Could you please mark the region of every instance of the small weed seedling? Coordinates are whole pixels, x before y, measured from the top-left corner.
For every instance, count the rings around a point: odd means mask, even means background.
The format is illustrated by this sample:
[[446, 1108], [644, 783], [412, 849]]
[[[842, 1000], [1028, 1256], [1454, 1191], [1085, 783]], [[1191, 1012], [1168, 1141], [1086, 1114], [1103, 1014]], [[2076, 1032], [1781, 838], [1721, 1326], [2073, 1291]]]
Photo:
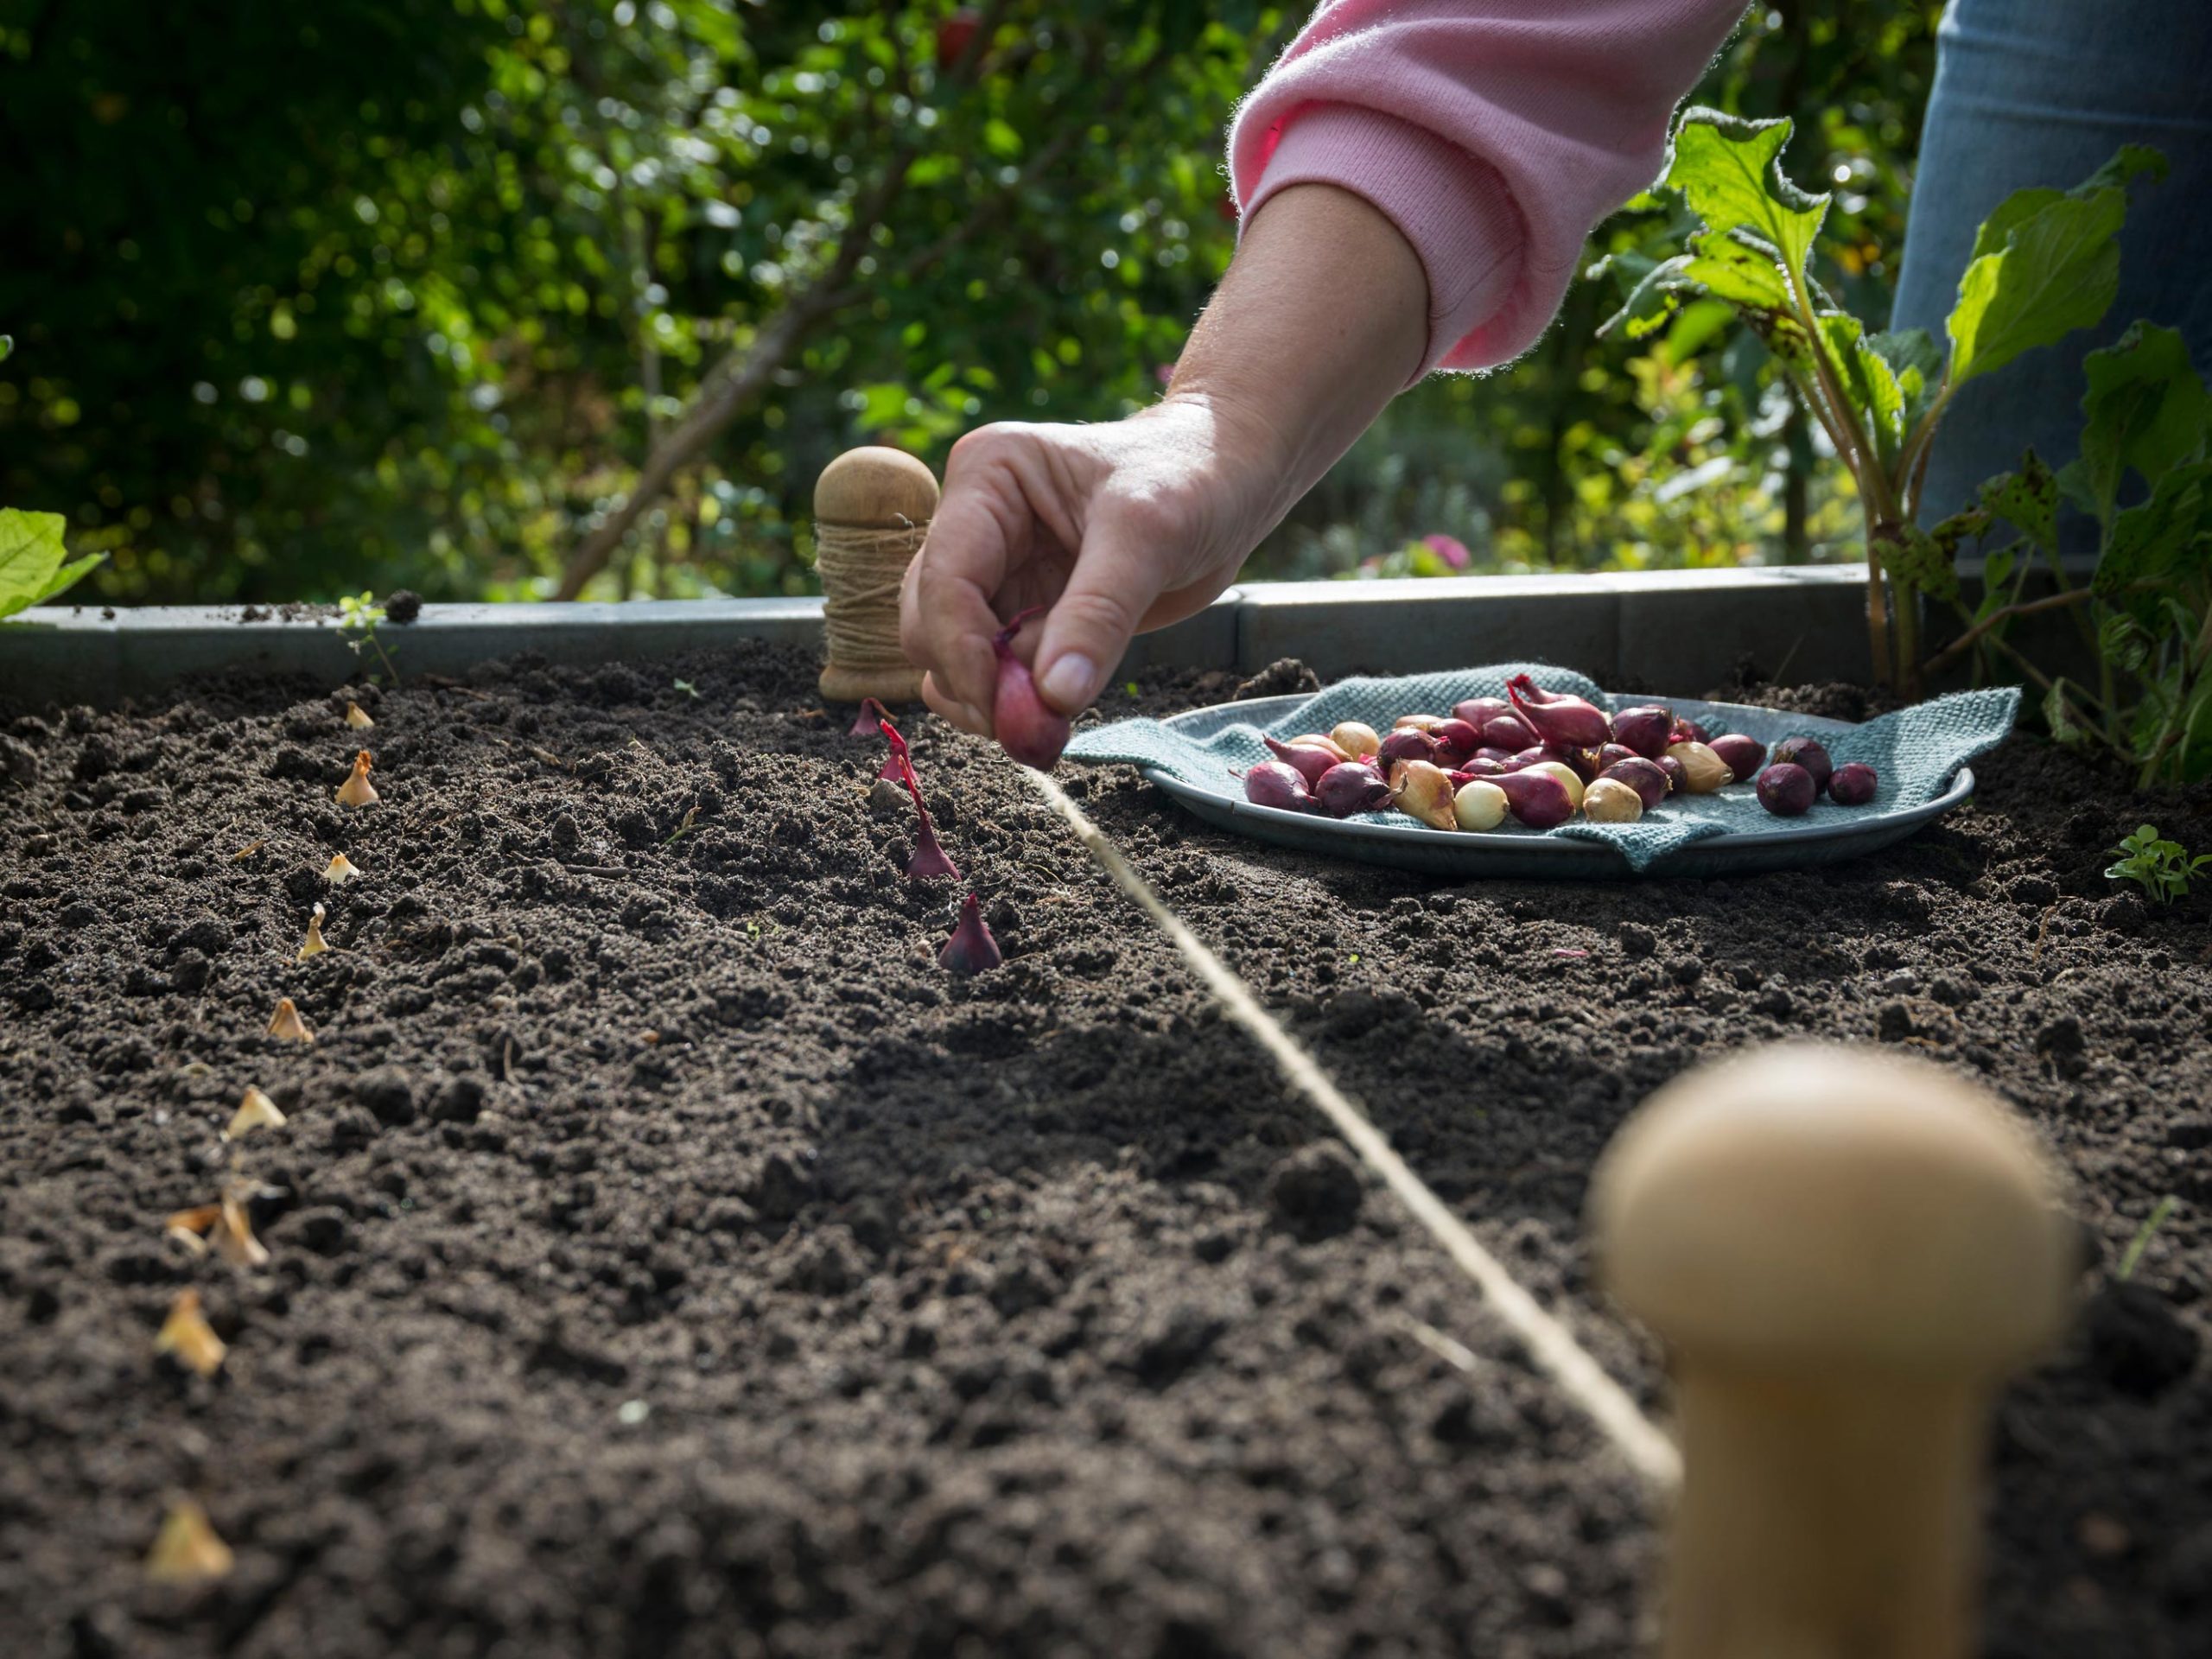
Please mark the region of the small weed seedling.
[[2177, 1207], [2177, 1198], [2169, 1195], [2161, 1198], [2135, 1233], [2126, 1250], [2116, 1270], [2115, 1278], [2123, 1281], [2129, 1280], [2136, 1271], [2150, 1243], [2161, 1226], [2169, 1219]]
[[701, 696], [695, 684], [688, 680], [678, 678], [672, 681], [672, 689], [687, 694], [690, 698], [696, 700]]
[[378, 633], [378, 627], [386, 619], [386, 611], [377, 601], [372, 592], [365, 591], [358, 595], [341, 596], [339, 603], [341, 617], [340, 630], [350, 649], [359, 657], [366, 646], [373, 651], [393, 685], [397, 686], [400, 677]]
[[2155, 825], [2145, 824], [2110, 850], [2120, 856], [2104, 872], [2108, 880], [2133, 881], [2162, 904], [2186, 895], [2190, 882], [2212, 860], [2212, 853], [2190, 858], [2180, 843], [2161, 838]]

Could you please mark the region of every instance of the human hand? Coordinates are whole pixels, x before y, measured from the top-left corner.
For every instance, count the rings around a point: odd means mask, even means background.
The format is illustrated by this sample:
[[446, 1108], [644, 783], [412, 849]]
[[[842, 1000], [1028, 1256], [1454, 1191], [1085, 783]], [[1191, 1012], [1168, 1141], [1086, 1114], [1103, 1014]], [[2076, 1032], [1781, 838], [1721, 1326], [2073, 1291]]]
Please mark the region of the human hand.
[[1248, 221], [1235, 261], [1184, 350], [1166, 397], [1121, 422], [1092, 425], [992, 424], [966, 435], [952, 448], [942, 499], [922, 550], [908, 566], [900, 602], [903, 652], [925, 671], [923, 696], [939, 715], [978, 734], [992, 735], [998, 666], [992, 639], [1006, 618], [1043, 607], [1042, 627], [1024, 627], [1011, 646], [1031, 667], [1044, 702], [1068, 716], [1094, 700], [1137, 631], [1161, 626], [1198, 611], [1226, 588], [1253, 548], [1417, 371], [1427, 337], [1427, 283], [1419, 257], [1386, 216], [1357, 195], [1327, 184], [1298, 184], [1278, 193]]
[[1007, 617], [1044, 607], [1044, 621], [1017, 634], [1012, 647], [1033, 669], [1042, 699], [1064, 715], [1076, 714], [1096, 697], [1137, 632], [1161, 626], [1200, 610], [1229, 587], [1245, 557], [1278, 517], [1281, 467], [1271, 433], [1227, 415], [1204, 397], [1173, 397], [1121, 422], [1089, 425], [1001, 423], [977, 429], [952, 448], [944, 494], [924, 547], [907, 569], [901, 603], [901, 642], [908, 658], [927, 671], [922, 694], [938, 715], [977, 734], [990, 735], [998, 667], [991, 640]]

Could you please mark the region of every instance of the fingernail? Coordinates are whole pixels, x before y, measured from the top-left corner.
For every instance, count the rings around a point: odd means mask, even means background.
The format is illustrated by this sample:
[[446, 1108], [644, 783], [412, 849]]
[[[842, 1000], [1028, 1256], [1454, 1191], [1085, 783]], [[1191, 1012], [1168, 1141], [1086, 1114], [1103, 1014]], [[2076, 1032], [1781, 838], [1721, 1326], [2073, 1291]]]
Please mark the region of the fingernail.
[[1048, 668], [1039, 682], [1039, 690], [1045, 699], [1063, 713], [1071, 713], [1084, 706], [1092, 696], [1098, 672], [1088, 658], [1072, 653], [1060, 657]]

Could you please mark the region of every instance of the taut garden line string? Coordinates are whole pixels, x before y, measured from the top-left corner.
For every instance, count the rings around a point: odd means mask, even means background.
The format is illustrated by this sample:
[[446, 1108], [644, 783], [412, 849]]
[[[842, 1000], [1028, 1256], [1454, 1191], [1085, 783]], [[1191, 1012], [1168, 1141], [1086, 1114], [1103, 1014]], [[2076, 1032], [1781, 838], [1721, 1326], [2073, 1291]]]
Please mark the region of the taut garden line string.
[[1067, 821], [1090, 855], [1165, 932], [1216, 996], [1228, 1016], [1269, 1052], [1291, 1087], [1313, 1104], [1471, 1279], [1527, 1348], [1534, 1362], [1567, 1393], [1657, 1493], [1670, 1497], [1681, 1484], [1681, 1458], [1676, 1446], [1561, 1324], [1539, 1305], [1397, 1154], [1386, 1139], [1286, 1029], [1266, 1011], [1249, 986], [1194, 935], [1051, 776], [1025, 766], [1023, 772], [1048, 803]]

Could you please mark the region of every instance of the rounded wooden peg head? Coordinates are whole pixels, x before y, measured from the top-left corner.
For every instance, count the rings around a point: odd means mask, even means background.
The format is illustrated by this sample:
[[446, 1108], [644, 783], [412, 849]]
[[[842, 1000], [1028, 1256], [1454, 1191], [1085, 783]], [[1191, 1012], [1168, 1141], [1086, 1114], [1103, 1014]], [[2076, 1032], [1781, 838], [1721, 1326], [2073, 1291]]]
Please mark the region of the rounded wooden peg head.
[[896, 449], [871, 446], [848, 450], [831, 462], [818, 477], [814, 493], [814, 513], [817, 523], [855, 529], [892, 530], [926, 524], [934, 515], [940, 496], [936, 477], [923, 461]]
[[2023, 1127], [1993, 1096], [1933, 1065], [1860, 1050], [1807, 1045], [1777, 1047], [1687, 1074], [1655, 1096], [1618, 1135], [1594, 1174], [1590, 1209], [1602, 1277], [1615, 1297], [1668, 1340], [1674, 1362], [1685, 1473], [1671, 1530], [1662, 1659], [1967, 1659], [1974, 1640], [1979, 1489], [1988, 1402], [2001, 1376], [2051, 1341], [2063, 1325], [2076, 1268], [2076, 1236], [2060, 1205], [2060, 1182]]
[[899, 593], [904, 572], [920, 547], [940, 498], [936, 478], [923, 462], [897, 449], [868, 446], [846, 452], [831, 462], [818, 477], [814, 496], [818, 572], [823, 583], [827, 660], [818, 683], [824, 698], [854, 702], [869, 696], [888, 704], [918, 701], [924, 676], [903, 656], [899, 643]]
[[2060, 1333], [2078, 1266], [2078, 1238], [2061, 1205], [2058, 1177], [2018, 1119], [1992, 1095], [1932, 1065], [1861, 1050], [1793, 1044], [1688, 1073], [1654, 1096], [1610, 1147], [1592, 1181], [1592, 1231], [1611, 1293], [1683, 1353], [1777, 1368], [1917, 1370], [1999, 1375], [2041, 1350]]

